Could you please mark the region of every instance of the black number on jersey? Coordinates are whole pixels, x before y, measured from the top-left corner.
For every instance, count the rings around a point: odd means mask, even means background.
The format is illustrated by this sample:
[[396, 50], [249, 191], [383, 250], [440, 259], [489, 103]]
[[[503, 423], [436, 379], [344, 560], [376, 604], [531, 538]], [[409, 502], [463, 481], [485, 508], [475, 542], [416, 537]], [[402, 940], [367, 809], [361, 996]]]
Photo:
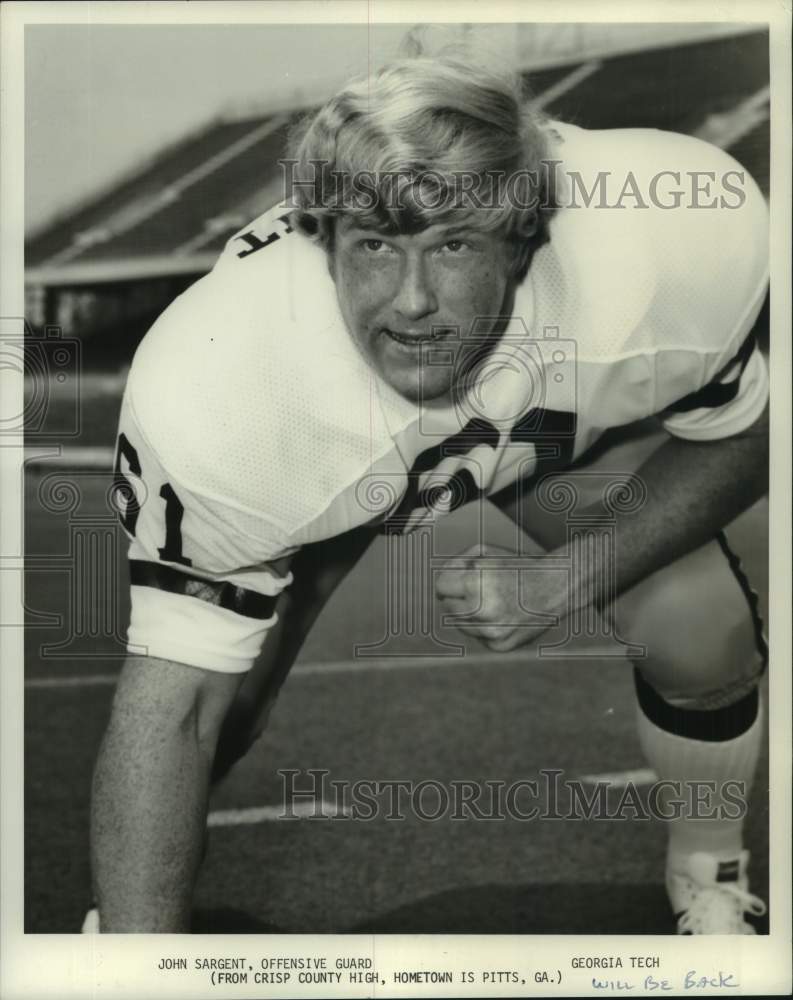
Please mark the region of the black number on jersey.
[[[122, 432], [118, 439], [114, 472], [114, 488], [126, 502], [126, 510], [119, 517], [123, 527], [130, 535], [135, 536], [140, 507], [133, 486], [121, 469], [122, 456], [128, 462], [130, 474], [142, 479], [142, 469], [137, 451]], [[164, 561], [190, 566], [193, 562], [182, 555], [182, 544], [181, 525], [184, 513], [184, 507], [170, 484], [165, 482], [161, 487], [159, 496], [165, 501], [165, 544], [157, 550]]]
[[160, 495], [166, 502], [165, 518], [166, 528], [165, 545], [157, 550], [162, 560], [189, 566], [193, 565], [191, 560], [183, 556], [182, 549], [181, 525], [184, 512], [184, 508], [170, 484], [165, 482], [160, 490]]
[[[277, 241], [282, 237], [277, 231], [270, 232], [263, 240], [252, 230], [239, 235], [235, 239], [241, 240], [247, 244], [247, 248], [237, 253], [237, 257], [241, 259], [245, 258]], [[289, 223], [289, 215], [278, 216], [278, 221], [285, 223], [284, 233], [289, 235], [293, 230]]]
[[486, 445], [496, 450], [500, 436], [497, 428], [484, 419], [476, 418], [470, 420], [461, 431], [418, 455], [407, 475], [407, 488], [398, 506], [385, 522], [391, 527], [405, 524], [414, 510], [422, 508], [432, 509], [435, 505], [433, 501], [445, 500], [447, 495], [451, 501], [445, 509], [449, 512], [469, 502], [481, 494], [481, 490], [476, 484], [470, 470], [463, 468], [453, 476], [420, 490], [419, 483], [421, 475], [433, 469], [442, 459], [455, 455], [466, 455], [479, 445]]
[[532, 479], [558, 468], [565, 468], [573, 461], [577, 420], [577, 414], [572, 412], [533, 408], [526, 413], [510, 431], [510, 441], [518, 443], [529, 443], [535, 446], [536, 464]]
[[113, 486], [117, 497], [123, 498], [125, 502], [125, 513], [119, 513], [119, 518], [124, 528], [129, 534], [134, 536], [140, 509], [134, 489], [130, 481], [121, 470], [122, 455], [128, 464], [130, 472], [137, 477], [141, 477], [141, 468], [137, 452], [122, 432], [118, 439], [114, 472]]
[[[418, 455], [407, 475], [407, 487], [398, 506], [383, 524], [390, 529], [404, 527], [415, 509], [434, 509], [442, 499], [447, 513], [481, 496], [483, 491], [476, 483], [469, 469], [463, 468], [449, 478], [421, 489], [419, 483], [421, 475], [431, 470], [444, 458], [454, 455], [467, 455], [480, 444], [496, 449], [501, 441], [498, 429], [485, 419], [477, 418], [469, 421], [461, 431]], [[509, 442], [532, 444], [535, 450], [536, 463], [532, 479], [554, 469], [569, 466], [574, 456], [577, 415], [571, 412], [532, 408], [510, 429]]]

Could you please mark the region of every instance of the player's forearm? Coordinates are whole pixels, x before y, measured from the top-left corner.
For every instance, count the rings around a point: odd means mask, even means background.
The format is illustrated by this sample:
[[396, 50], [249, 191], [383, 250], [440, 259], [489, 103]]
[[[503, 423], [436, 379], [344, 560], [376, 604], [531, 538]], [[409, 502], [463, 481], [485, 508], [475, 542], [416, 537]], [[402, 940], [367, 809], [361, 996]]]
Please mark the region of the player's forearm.
[[161, 661], [144, 659], [124, 665], [112, 715], [95, 768], [92, 808], [92, 864], [102, 932], [178, 932], [188, 930], [193, 886], [201, 858], [205, 824], [210, 770], [221, 712], [208, 726], [201, 718], [207, 699], [164, 681], [159, 691], [152, 683], [152, 672], [178, 666]]
[[[617, 595], [659, 569], [704, 544], [767, 492], [768, 450], [767, 414], [743, 434], [713, 442], [696, 442], [670, 438], [637, 472], [646, 490], [646, 500], [636, 512], [617, 514], [615, 531], [616, 547], [614, 574]], [[572, 602], [580, 606], [617, 596], [604, 590], [606, 576], [596, 564], [584, 576], [578, 578]]]

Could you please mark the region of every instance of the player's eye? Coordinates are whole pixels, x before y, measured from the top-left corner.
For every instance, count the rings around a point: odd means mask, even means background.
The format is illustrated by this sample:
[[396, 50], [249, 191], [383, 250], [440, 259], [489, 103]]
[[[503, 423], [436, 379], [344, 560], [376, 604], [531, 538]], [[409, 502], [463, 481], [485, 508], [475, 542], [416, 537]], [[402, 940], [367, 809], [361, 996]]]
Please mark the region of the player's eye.
[[462, 240], [448, 240], [442, 248], [452, 253], [458, 253], [464, 249], [466, 244]]
[[376, 239], [366, 239], [361, 242], [362, 244], [367, 251], [374, 253], [382, 252], [387, 249], [387, 245], [382, 240]]

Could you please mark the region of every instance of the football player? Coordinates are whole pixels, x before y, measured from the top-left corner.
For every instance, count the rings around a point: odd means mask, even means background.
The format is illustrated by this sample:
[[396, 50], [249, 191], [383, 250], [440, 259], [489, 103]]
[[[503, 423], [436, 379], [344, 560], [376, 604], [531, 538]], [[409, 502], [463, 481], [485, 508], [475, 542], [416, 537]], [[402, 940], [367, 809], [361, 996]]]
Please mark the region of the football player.
[[[497, 651], [529, 645], [552, 623], [592, 611], [636, 649], [637, 724], [649, 764], [664, 779], [716, 781], [716, 808], [724, 781], [751, 782], [762, 734], [758, 681], [766, 662], [755, 602], [721, 530], [765, 492], [768, 377], [754, 334], [767, 286], [767, 209], [758, 188], [729, 155], [697, 139], [653, 130], [592, 131], [543, 118], [526, 102], [517, 79], [454, 57], [401, 60], [337, 93], [296, 135], [289, 167], [292, 198], [231, 237], [214, 270], [172, 303], [141, 343], [130, 372], [120, 423], [115, 474], [126, 501], [132, 606], [128, 650], [95, 771], [92, 810], [92, 863], [101, 932], [186, 931], [204, 837], [208, 788], [260, 734], [275, 694], [324, 603], [378, 531], [409, 532], [463, 503], [490, 497], [518, 524], [533, 566], [522, 574], [498, 572], [492, 552], [475, 549], [438, 576], [438, 597], [468, 631]], [[671, 824], [665, 878], [681, 933], [753, 933], [745, 914], [765, 909], [749, 891], [740, 817], [725, 809], [718, 820], [685, 815]], [[563, 519], [550, 515], [547, 488], [573, 466], [584, 469], [613, 428], [643, 430], [650, 421], [635, 479], [641, 503], [612, 503], [619, 551], [613, 566], [598, 548], [570, 579], [543, 567], [546, 555], [570, 558]], [[515, 615], [531, 608], [533, 626]]]

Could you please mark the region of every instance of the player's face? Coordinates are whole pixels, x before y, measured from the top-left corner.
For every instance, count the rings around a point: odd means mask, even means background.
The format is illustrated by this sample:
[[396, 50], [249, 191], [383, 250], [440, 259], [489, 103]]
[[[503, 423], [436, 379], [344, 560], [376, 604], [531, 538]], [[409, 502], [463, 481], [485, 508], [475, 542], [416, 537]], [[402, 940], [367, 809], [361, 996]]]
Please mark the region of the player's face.
[[[390, 385], [409, 399], [436, 399], [448, 393], [455, 378], [455, 363], [447, 364], [449, 355], [456, 359], [476, 318], [500, 316], [510, 288], [510, 256], [507, 241], [500, 235], [438, 225], [413, 235], [389, 236], [355, 227], [349, 219], [342, 219], [337, 226], [334, 250], [329, 260], [343, 317], [350, 333], [367, 360]], [[446, 357], [438, 364], [439, 346]], [[435, 355], [435, 364], [427, 363]]]

